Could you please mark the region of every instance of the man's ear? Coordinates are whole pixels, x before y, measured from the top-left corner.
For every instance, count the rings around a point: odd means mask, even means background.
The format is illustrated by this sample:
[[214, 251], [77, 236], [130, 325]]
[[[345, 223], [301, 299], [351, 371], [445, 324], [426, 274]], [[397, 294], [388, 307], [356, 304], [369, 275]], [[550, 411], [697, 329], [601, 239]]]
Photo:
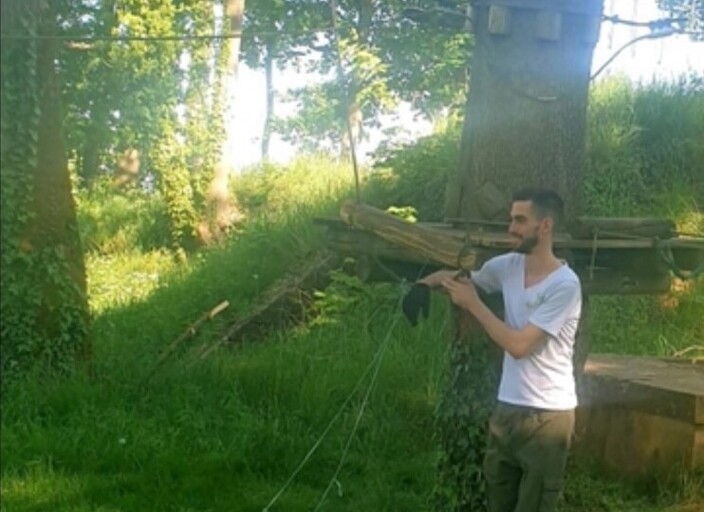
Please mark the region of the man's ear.
[[541, 227], [545, 233], [554, 231], [554, 227], [555, 223], [553, 218], [549, 216], [547, 216], [542, 219], [541, 220]]

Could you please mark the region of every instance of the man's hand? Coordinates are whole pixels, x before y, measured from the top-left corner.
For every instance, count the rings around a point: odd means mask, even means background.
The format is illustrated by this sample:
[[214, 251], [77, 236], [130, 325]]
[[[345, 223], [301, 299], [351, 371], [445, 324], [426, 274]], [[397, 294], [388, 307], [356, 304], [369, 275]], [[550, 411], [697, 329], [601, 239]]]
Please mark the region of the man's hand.
[[476, 311], [476, 307], [481, 303], [478, 293], [474, 284], [468, 279], [464, 278], [460, 280], [446, 278], [441, 281], [441, 285], [447, 290], [454, 304], [472, 313]]

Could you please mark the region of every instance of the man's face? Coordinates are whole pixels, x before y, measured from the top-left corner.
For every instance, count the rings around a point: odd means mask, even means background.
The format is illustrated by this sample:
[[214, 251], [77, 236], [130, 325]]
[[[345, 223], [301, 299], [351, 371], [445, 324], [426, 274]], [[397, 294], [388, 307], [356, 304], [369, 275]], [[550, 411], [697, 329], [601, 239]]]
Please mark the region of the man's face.
[[530, 254], [539, 243], [547, 228], [545, 223], [546, 219], [539, 219], [534, 210], [531, 201], [514, 201], [511, 208], [509, 234], [515, 238], [515, 244], [514, 251], [523, 254]]

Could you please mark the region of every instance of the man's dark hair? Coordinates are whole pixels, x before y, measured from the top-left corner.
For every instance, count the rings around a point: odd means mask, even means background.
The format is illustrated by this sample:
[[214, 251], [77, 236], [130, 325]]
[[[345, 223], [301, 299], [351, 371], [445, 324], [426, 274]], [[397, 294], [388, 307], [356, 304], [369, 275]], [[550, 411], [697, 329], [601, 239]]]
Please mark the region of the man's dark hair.
[[553, 190], [544, 188], [524, 188], [513, 193], [512, 201], [531, 201], [536, 214], [540, 218], [551, 217], [556, 225], [560, 225], [564, 218], [564, 203], [560, 196]]

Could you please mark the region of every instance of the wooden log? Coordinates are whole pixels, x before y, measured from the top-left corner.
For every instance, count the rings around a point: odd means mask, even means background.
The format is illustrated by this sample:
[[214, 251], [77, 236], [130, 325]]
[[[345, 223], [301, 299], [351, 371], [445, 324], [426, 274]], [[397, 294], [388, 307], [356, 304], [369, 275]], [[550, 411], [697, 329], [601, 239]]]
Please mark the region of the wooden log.
[[[414, 263], [419, 265], [441, 267], [445, 265], [441, 262], [395, 245], [371, 233], [357, 230], [351, 231], [330, 231], [327, 236], [327, 244], [329, 248], [341, 254], [354, 256], [363, 255], [381, 259], [401, 262]], [[485, 249], [473, 248], [480, 261], [484, 261], [503, 252], [492, 249]], [[456, 263], [449, 266], [456, 268]]]
[[400, 251], [412, 253], [421, 258], [454, 268], [475, 269], [481, 262], [478, 251], [470, 245], [438, 231], [429, 229], [419, 225], [407, 222], [368, 205], [347, 202], [342, 205], [341, 216], [346, 223], [354, 227], [368, 231], [398, 247]]
[[205, 313], [195, 322], [186, 329], [182, 334], [163, 349], [154, 365], [142, 380], [142, 384], [146, 383], [154, 374], [159, 367], [166, 361], [179, 345], [183, 343], [187, 339], [194, 336], [199, 328], [207, 321], [212, 319], [230, 306], [228, 301], [223, 301], [209, 311]]

